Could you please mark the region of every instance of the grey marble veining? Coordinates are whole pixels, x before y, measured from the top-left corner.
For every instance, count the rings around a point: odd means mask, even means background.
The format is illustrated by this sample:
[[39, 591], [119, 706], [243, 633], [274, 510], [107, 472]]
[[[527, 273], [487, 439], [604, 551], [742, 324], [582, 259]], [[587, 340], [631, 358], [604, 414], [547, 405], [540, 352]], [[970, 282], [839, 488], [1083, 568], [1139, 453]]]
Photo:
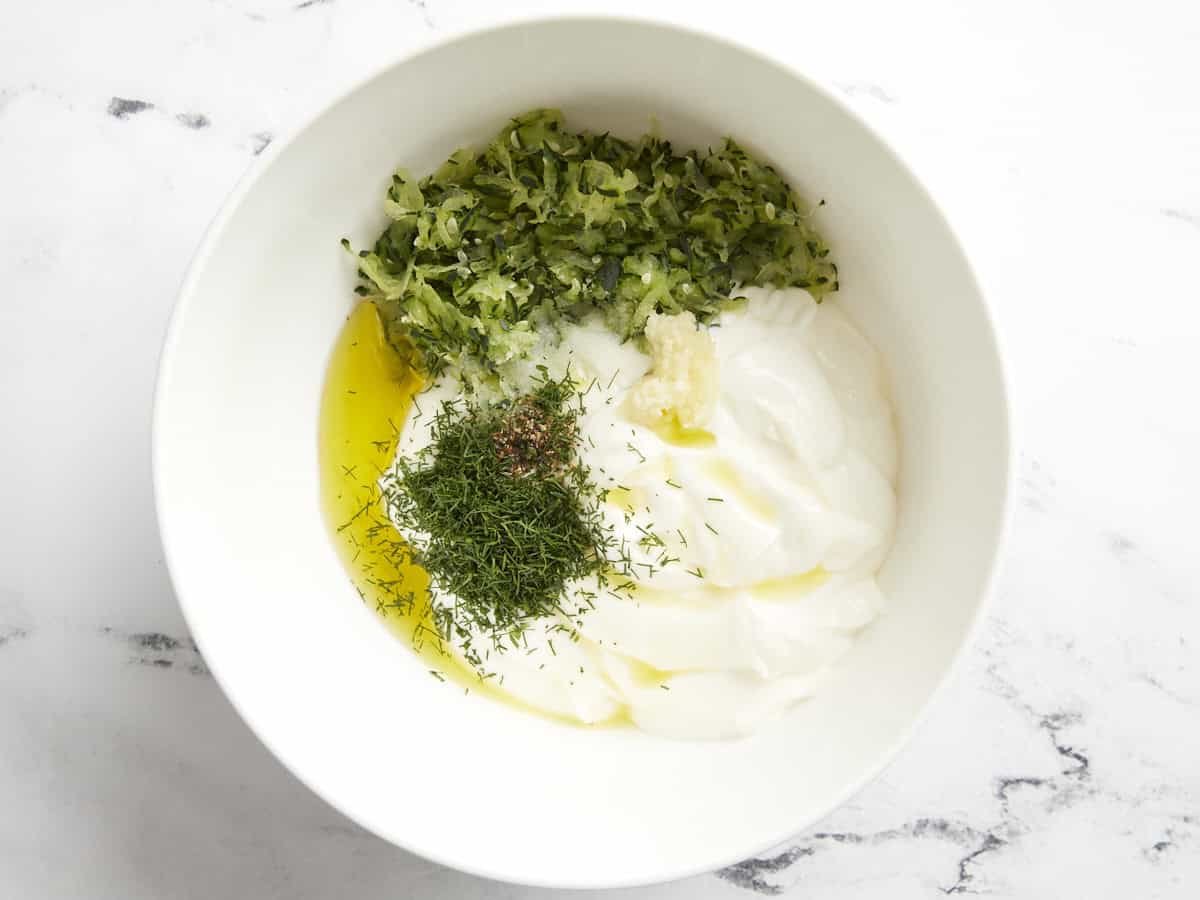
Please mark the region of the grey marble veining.
[[[898, 761], [848, 804], [780, 848], [707, 876], [612, 895], [647, 900], [743, 897], [926, 898], [970, 893], [1003, 897], [1188, 898], [1200, 882], [1200, 557], [1193, 549], [1200, 435], [1195, 402], [1200, 342], [1200, 118], [1194, 113], [1200, 10], [1166, 0], [1147, 0], [1136, 14], [1080, 0], [969, 5], [933, 0], [898, 5], [855, 0], [792, 9], [743, 2], [738, 17], [688, 4], [607, 3], [608, 12], [651, 12], [716, 30], [788, 58], [834, 89], [888, 138], [931, 186], [964, 239], [993, 301], [1009, 360], [1022, 438], [1015, 521], [994, 601], [978, 643]], [[397, 53], [497, 17], [580, 8], [571, 2], [490, 5], [474, 0], [190, 0], [100, 5], [53, 0], [8, 9], [0, 45], [0, 385], [6, 437], [0, 444], [0, 774], [0, 897], [105, 900], [180, 898], [537, 898], [554, 893], [491, 883], [406, 855], [345, 820], [301, 786], [250, 736], [217, 687], [177, 610], [159, 551], [149, 479], [149, 412], [158, 348], [180, 277], [205, 225], [248, 164], [296, 120]]]

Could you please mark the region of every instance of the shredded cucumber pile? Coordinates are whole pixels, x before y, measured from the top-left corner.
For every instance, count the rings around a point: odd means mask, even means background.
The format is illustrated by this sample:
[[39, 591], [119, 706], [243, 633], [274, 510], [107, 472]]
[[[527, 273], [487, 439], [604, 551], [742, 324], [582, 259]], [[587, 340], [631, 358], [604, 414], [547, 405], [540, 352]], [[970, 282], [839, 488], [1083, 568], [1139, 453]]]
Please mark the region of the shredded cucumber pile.
[[608, 326], [625, 339], [639, 338], [650, 313], [692, 311], [702, 323], [711, 319], [746, 285], [801, 286], [818, 300], [837, 288], [837, 270], [803, 203], [776, 172], [727, 138], [716, 152], [676, 154], [669, 142], [649, 134], [632, 143], [610, 135], [569, 132], [560, 111], [540, 108], [513, 119], [481, 153], [458, 150], [433, 174], [417, 183], [403, 168], [395, 172], [384, 203], [390, 222], [370, 251], [359, 251], [360, 294], [378, 304], [394, 343], [412, 342], [430, 375], [455, 366], [466, 385], [502, 384], [506, 366], [523, 357], [556, 322], [599, 308]]

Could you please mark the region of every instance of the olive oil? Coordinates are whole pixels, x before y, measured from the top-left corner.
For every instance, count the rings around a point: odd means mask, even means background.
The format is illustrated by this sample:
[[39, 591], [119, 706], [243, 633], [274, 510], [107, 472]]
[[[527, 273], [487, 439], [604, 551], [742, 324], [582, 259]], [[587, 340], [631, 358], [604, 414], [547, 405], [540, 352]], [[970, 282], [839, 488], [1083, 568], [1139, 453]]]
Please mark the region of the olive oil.
[[830, 574], [823, 566], [819, 565], [806, 572], [796, 575], [758, 582], [751, 587], [752, 596], [759, 601], [772, 601], [776, 600], [789, 601], [794, 600], [797, 596], [809, 593], [824, 585], [830, 579]]
[[673, 415], [666, 417], [653, 429], [656, 435], [667, 444], [678, 447], [693, 449], [708, 449], [716, 446], [717, 440], [714, 434], [705, 429], [685, 427], [681, 425], [677, 416]]
[[756, 491], [748, 485], [729, 461], [723, 458], [705, 463], [706, 472], [720, 487], [725, 492], [764, 521], [771, 522], [778, 520], [778, 511], [773, 502], [766, 496]]
[[604, 500], [627, 514], [634, 514], [640, 508], [645, 505], [646, 499], [644, 492], [638, 487], [630, 488], [619, 486], [606, 490]]
[[[360, 303], [350, 315], [334, 346], [323, 392], [319, 432], [319, 458], [323, 512], [336, 549], [363, 601], [377, 610], [395, 633], [433, 654], [443, 661], [435, 635], [425, 635], [423, 629], [429, 628], [428, 575], [398, 554], [400, 536], [388, 525], [377, 480], [390, 464], [399, 433], [416, 395], [423, 387], [423, 379], [385, 339], [382, 323], [373, 303]], [[410, 609], [398, 602], [411, 591], [413, 598]]]
[[630, 657], [624, 657], [632, 683], [637, 687], [645, 689], [665, 686], [672, 675], [680, 673], [658, 669], [640, 660]]

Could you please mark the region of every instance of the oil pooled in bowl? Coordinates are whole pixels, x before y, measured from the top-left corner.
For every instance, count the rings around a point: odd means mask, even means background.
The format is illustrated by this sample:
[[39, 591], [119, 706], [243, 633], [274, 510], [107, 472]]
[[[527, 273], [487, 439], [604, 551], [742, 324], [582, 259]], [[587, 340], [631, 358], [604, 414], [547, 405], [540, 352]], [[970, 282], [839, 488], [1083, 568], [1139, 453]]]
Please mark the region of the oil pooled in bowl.
[[335, 344], [325, 382], [320, 413], [319, 458], [323, 512], [337, 551], [363, 601], [374, 608], [396, 633], [423, 648], [427, 639], [435, 645], [427, 651], [444, 660], [436, 645], [436, 633], [425, 634], [431, 628], [427, 573], [405, 559], [401, 539], [387, 519], [378, 480], [392, 459], [399, 430], [417, 394], [423, 386], [423, 379], [385, 339], [382, 323], [373, 304], [360, 303], [348, 318]]

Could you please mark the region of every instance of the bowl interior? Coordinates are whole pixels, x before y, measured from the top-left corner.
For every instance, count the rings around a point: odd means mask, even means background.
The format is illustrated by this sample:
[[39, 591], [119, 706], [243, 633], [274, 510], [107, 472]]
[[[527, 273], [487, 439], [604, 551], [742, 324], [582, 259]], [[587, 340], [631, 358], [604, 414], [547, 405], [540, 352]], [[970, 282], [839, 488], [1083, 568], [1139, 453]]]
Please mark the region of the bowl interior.
[[[723, 865], [777, 843], [832, 809], [890, 760], [964, 643], [985, 594], [1004, 516], [1008, 474], [1007, 413], [993, 332], [969, 268], [936, 207], [895, 157], [835, 100], [777, 65], [719, 41], [666, 27], [613, 21], [567, 20], [514, 26], [462, 38], [400, 63], [352, 92], [271, 155], [234, 197], [207, 237], [183, 293], [164, 356], [155, 433], [156, 482], [164, 544], [182, 605], [204, 654], [236, 706], [265, 743], [306, 783], [352, 818], [398, 844], [447, 864], [506, 880], [561, 886], [601, 886], [655, 881]], [[901, 432], [900, 519], [896, 545], [881, 575], [891, 606], [858, 642], [824, 692], [751, 740], [679, 744], [627, 730], [579, 730], [524, 715], [440, 683], [360, 604], [331, 547], [318, 507], [316, 426], [319, 396], [331, 344], [352, 303], [353, 264], [337, 245], [341, 236], [366, 245], [382, 225], [381, 197], [393, 166], [426, 173], [456, 147], [488, 139], [510, 115], [541, 104], [562, 106], [569, 123], [636, 137], [652, 122], [679, 146], [707, 146], [729, 133], [774, 163], [809, 200], [826, 199], [818, 218], [838, 260], [843, 290], [836, 296], [885, 355]]]

